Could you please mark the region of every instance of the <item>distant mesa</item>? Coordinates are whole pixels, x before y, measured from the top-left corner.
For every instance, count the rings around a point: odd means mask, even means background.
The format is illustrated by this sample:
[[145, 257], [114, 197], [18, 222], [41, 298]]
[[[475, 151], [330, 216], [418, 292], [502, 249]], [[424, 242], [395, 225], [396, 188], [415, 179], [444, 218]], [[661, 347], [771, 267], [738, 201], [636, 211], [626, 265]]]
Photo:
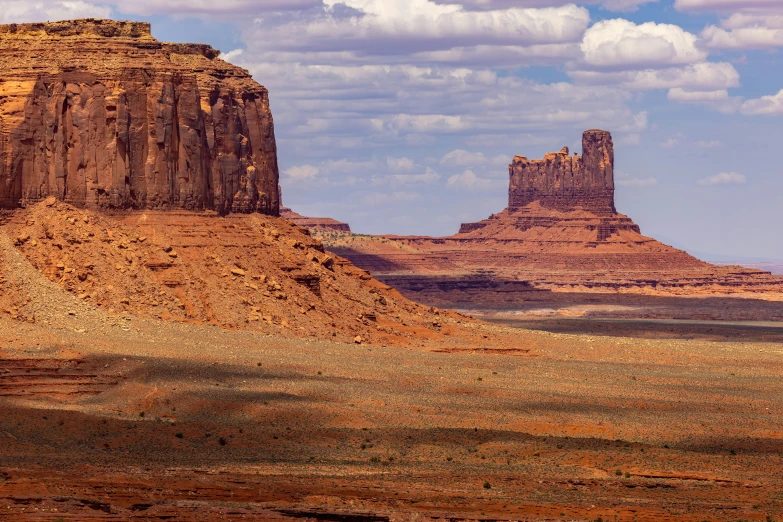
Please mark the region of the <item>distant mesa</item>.
[[509, 166], [509, 207], [481, 222], [463, 224], [456, 235], [445, 237], [356, 236], [351, 235], [323, 237], [327, 248], [371, 272], [374, 276], [413, 298], [438, 305], [451, 306], [467, 303], [497, 304], [521, 299], [520, 294], [529, 291], [634, 293], [659, 295], [776, 294], [783, 292], [783, 281], [764, 271], [734, 266], [715, 266], [643, 235], [639, 227], [630, 218], [615, 211], [614, 148], [611, 133], [600, 130], [590, 130], [583, 133], [583, 155], [571, 155], [567, 147], [534, 161], [517, 155]]
[[280, 197], [281, 204], [279, 216], [303, 228], [321, 231], [351, 232], [350, 226], [346, 223], [341, 222], [331, 218], [306, 217], [296, 212], [290, 208], [282, 206], [282, 187], [278, 187], [278, 193]]
[[95, 209], [162, 209], [215, 210], [222, 214], [257, 212], [272, 215], [279, 214], [278, 171], [274, 127], [267, 90], [252, 79], [248, 72], [218, 59], [220, 52], [205, 44], [163, 44], [152, 37], [148, 23], [85, 19], [62, 22], [0, 25], [0, 185], [0, 210], [24, 207], [52, 196], [76, 207]]
[[349, 224], [330, 218], [307, 217], [295, 212], [291, 209], [286, 207], [281, 207], [280, 212], [280, 217], [292, 222], [301, 227], [309, 229], [323, 230], [327, 230], [350, 233], [351, 231]]

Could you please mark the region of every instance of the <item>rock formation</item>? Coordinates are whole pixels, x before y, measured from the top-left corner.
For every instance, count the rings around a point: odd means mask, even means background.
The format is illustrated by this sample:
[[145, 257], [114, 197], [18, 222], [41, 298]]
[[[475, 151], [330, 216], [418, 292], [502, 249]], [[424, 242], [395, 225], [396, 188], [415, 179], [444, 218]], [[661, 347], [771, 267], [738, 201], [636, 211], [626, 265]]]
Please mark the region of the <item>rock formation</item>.
[[0, 208], [20, 208], [52, 196], [78, 207], [97, 209], [213, 209], [225, 215], [229, 212], [279, 214], [278, 170], [273, 122], [267, 89], [253, 81], [248, 72], [218, 59], [220, 52], [204, 44], [163, 44], [152, 37], [148, 23], [86, 19], [66, 22], [0, 25], [0, 58], [3, 64], [0, 74]]
[[515, 211], [537, 201], [544, 207], [564, 211], [568, 211], [578, 207], [599, 215], [605, 214], [611, 215], [616, 213], [614, 202], [614, 153], [612, 137], [609, 132], [598, 130], [588, 130], [583, 135], [583, 156], [569, 156], [569, 150], [566, 146], [559, 152], [546, 154], [543, 160], [530, 161], [525, 156], [516, 156], [510, 166], [509, 211]]
[[282, 188], [278, 187], [278, 192], [280, 196], [280, 217], [281, 217], [305, 229], [326, 230], [338, 232], [351, 232], [350, 226], [346, 223], [330, 218], [308, 217], [300, 214], [287, 207], [284, 207], [282, 203]]
[[721, 267], [707, 264], [684, 252], [642, 235], [640, 229], [630, 218], [616, 212], [614, 200], [614, 155], [611, 135], [606, 131], [590, 130], [583, 134], [583, 156], [570, 155], [568, 149], [545, 155], [544, 159], [531, 161], [518, 155], [510, 166], [509, 208], [480, 222], [463, 224], [458, 234], [443, 238], [382, 236], [320, 235], [327, 247], [413, 299], [443, 306], [509, 303], [522, 299], [532, 291], [581, 292], [610, 292], [679, 295], [745, 293], [780, 295], [783, 291], [783, 281], [767, 272], [735, 266]]

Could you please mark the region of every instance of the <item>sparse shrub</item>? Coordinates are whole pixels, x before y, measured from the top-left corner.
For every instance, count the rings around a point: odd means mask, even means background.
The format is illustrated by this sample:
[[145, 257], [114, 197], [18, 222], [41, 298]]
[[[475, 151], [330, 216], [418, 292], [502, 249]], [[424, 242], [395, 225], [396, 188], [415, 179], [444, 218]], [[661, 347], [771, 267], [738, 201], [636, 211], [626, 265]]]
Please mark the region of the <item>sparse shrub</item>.
[[625, 478], [630, 478], [631, 476], [632, 475], [628, 472], [625, 472]]
[[222, 446], [226, 446], [227, 444], [227, 440], [225, 438], [221, 437], [219, 439], [219, 444]]
[[177, 439], [182, 439], [184, 438], [184, 434], [180, 432], [175, 435]]
[[486, 489], [491, 489], [491, 485], [488, 481], [486, 482], [485, 482], [483, 486], [485, 490]]
[[396, 457], [390, 456], [388, 458], [389, 463], [390, 462], [394, 462], [395, 458]]
[[453, 458], [453, 457], [450, 456], [445, 459], [449, 462], [452, 462]]
[[139, 415], [140, 418], [144, 418], [145, 416], [145, 412], [140, 412]]
[[622, 476], [623, 474], [623, 472], [619, 469], [617, 469], [615, 473], [616, 476]]
[[370, 458], [370, 462], [375, 463], [379, 463], [381, 459], [378, 456], [374, 456]]

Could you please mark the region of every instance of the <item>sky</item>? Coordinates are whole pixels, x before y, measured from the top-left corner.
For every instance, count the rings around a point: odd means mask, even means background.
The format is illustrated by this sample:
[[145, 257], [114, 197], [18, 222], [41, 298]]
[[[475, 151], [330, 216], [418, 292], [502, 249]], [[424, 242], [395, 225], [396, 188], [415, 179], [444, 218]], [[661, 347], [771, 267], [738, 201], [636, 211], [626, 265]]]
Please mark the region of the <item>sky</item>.
[[713, 260], [783, 260], [783, 168], [779, 153], [783, 139], [783, 0], [514, 0], [122, 0], [0, 0], [0, 23], [94, 17], [151, 21], [154, 35], [161, 40], [209, 43], [223, 52], [222, 58], [247, 69], [269, 90], [275, 120], [284, 203], [305, 215], [333, 217], [350, 223], [355, 232], [442, 235], [454, 234], [462, 222], [478, 221], [506, 207], [509, 164], [515, 154], [535, 159], [565, 146], [580, 152], [582, 130], [597, 128], [611, 131], [615, 141], [618, 210], [634, 218], [645, 234]]

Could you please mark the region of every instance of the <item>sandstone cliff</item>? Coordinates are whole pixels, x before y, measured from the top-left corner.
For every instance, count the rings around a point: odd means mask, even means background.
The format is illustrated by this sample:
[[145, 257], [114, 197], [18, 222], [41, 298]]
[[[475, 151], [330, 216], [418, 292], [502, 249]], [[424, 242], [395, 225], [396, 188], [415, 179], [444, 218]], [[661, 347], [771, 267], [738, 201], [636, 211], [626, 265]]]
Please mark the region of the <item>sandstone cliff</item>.
[[204, 44], [163, 44], [152, 37], [149, 24], [90, 19], [52, 23], [0, 25], [0, 204], [0, 208], [19, 208], [52, 196], [78, 207], [121, 209], [177, 208], [194, 210], [212, 209], [224, 214], [229, 212], [279, 214], [278, 171], [274, 130], [267, 89], [253, 81], [248, 72], [218, 59], [219, 52]]
[[529, 160], [523, 156], [516, 156], [510, 166], [509, 209], [513, 211], [537, 201], [544, 207], [560, 210], [568, 210], [579, 207], [597, 214], [612, 214], [616, 212], [614, 204], [614, 151], [611, 133], [600, 130], [588, 130], [583, 135], [583, 155], [570, 156], [568, 147], [564, 147], [560, 152], [546, 154], [543, 160]]

